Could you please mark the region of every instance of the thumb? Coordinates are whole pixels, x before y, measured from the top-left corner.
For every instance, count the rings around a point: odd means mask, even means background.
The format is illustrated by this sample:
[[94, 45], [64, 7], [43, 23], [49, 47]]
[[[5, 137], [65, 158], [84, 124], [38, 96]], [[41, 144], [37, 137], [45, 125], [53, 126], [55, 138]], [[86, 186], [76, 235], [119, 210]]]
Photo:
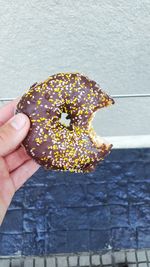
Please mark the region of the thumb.
[[29, 119], [25, 114], [19, 113], [12, 118], [5, 124], [1, 127], [0, 128], [0, 156], [5, 156], [13, 151], [18, 147], [25, 137], [29, 131], [30, 123]]

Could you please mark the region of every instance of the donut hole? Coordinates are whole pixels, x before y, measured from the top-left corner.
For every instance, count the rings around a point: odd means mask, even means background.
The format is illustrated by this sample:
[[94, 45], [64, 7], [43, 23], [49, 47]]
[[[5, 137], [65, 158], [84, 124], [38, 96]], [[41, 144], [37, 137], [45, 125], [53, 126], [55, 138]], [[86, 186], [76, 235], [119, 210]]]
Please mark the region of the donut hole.
[[61, 124], [67, 127], [69, 127], [71, 122], [72, 121], [68, 118], [69, 116], [69, 114], [62, 112], [60, 120]]

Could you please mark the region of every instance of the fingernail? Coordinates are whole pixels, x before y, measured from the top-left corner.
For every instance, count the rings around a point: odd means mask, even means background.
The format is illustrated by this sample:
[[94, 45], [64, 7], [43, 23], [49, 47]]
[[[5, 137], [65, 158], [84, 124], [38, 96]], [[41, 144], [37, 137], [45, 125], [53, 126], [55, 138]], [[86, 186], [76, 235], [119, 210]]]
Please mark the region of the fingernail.
[[16, 130], [21, 130], [24, 126], [26, 122], [26, 118], [25, 115], [21, 114], [19, 114], [15, 115], [11, 120], [10, 123], [12, 127]]

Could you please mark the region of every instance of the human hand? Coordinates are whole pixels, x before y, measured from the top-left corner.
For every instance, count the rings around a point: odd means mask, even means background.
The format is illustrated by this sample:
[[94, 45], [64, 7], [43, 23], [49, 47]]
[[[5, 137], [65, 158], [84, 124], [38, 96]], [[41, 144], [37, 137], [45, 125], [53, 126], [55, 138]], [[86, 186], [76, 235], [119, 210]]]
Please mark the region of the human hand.
[[2, 222], [6, 212], [9, 206], [13, 196], [15, 193], [24, 183], [40, 166], [32, 160], [27, 154], [24, 148], [20, 145], [23, 140], [27, 134], [29, 130], [30, 124], [29, 118], [25, 115], [20, 113], [14, 116], [14, 112], [17, 102], [18, 101], [13, 101], [0, 109], [0, 226]]

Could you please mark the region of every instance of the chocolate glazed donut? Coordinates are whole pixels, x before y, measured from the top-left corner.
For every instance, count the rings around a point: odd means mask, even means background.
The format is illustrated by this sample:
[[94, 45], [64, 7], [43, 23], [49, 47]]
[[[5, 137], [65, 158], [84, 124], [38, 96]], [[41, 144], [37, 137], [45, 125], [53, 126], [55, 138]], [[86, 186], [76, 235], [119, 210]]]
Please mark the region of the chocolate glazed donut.
[[[29, 132], [23, 143], [24, 146], [28, 154], [38, 163], [47, 169], [60, 170], [68, 170], [72, 172], [89, 172], [95, 169], [96, 164], [103, 159], [110, 152], [112, 145], [104, 144], [96, 135], [91, 125], [91, 124], [95, 111], [101, 108], [114, 104], [114, 100], [101, 90], [100, 86], [94, 81], [79, 73], [60, 73], [49, 77], [46, 81], [32, 85], [27, 93], [24, 94], [17, 106], [17, 112], [25, 113], [30, 119], [31, 125]], [[70, 119], [70, 124], [68, 127], [61, 122], [62, 113], [67, 113], [67, 119]]]

